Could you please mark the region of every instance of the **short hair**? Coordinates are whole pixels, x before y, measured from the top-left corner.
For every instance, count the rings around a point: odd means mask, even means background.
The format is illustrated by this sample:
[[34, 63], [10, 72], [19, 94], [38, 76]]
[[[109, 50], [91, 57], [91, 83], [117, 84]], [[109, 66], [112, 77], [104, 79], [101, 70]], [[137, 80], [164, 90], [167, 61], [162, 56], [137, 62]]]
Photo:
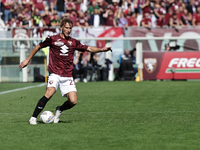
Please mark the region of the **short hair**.
[[62, 20], [60, 25], [61, 29], [66, 23], [72, 24], [73, 27], [73, 21], [71, 19], [65, 18], [63, 19]]

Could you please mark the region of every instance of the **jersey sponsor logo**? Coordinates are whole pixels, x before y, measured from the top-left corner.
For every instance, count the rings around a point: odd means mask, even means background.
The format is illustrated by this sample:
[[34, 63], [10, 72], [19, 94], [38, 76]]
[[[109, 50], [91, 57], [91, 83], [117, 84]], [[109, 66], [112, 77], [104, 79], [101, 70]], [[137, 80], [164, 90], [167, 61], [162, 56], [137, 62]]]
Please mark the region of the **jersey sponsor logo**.
[[168, 68], [166, 69], [166, 73], [171, 73], [171, 68], [175, 68], [176, 73], [199, 73], [200, 71], [200, 58], [196, 58], [194, 57], [192, 58], [175, 58], [171, 59], [168, 65]]
[[60, 46], [64, 45], [64, 43], [60, 41], [58, 41], [54, 43], [56, 46]]
[[68, 56], [67, 52], [68, 54], [68, 50], [69, 48], [65, 45], [64, 44], [61, 48], [60, 46], [61, 50], [59, 51], [63, 52], [59, 54], [61, 55]]
[[149, 73], [155, 72], [153, 71], [156, 69], [157, 65], [157, 59], [155, 58], [145, 58], [144, 60], [144, 64], [145, 70]]
[[71, 47], [72, 45], [72, 41], [68, 41], [68, 43]]

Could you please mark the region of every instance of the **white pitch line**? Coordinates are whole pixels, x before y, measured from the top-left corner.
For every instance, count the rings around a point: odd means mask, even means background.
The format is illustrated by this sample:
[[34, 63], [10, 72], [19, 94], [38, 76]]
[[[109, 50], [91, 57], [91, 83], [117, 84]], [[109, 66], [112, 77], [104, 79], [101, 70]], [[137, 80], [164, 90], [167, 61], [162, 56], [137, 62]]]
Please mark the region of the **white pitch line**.
[[15, 90], [10, 90], [2, 92], [0, 92], [0, 96], [1, 94], [5, 94], [18, 91], [24, 90], [32, 88], [39, 87], [46, 85], [46, 83], [42, 83], [42, 84], [31, 86], [26, 87], [22, 88], [14, 89]]

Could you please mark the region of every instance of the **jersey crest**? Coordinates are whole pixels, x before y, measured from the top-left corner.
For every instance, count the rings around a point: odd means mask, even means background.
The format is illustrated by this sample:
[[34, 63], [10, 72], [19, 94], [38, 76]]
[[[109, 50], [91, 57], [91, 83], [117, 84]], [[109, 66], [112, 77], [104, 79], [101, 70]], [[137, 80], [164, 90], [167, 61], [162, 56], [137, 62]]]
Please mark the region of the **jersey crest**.
[[68, 43], [71, 47], [72, 45], [72, 41], [68, 41]]

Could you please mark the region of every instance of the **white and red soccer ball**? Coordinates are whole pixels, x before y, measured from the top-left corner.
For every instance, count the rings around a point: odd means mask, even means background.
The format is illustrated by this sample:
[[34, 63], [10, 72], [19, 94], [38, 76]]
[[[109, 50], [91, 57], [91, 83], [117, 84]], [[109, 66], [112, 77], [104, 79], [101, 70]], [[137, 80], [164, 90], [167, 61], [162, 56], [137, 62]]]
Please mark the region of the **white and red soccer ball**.
[[40, 115], [40, 119], [42, 123], [52, 123], [54, 118], [54, 114], [50, 111], [45, 111]]

